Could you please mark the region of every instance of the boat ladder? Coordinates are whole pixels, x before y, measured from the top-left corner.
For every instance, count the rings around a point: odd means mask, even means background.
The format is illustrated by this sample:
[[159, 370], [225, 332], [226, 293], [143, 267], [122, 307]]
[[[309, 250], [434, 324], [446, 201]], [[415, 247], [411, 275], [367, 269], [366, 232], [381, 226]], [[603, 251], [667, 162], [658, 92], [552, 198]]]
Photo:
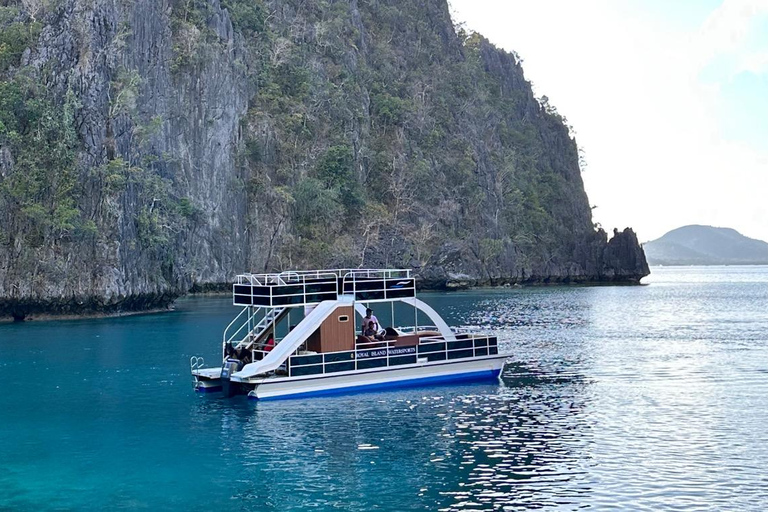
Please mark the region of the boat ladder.
[[[262, 308], [257, 309], [243, 321], [242, 325], [227, 339], [225, 335], [224, 344], [239, 348], [247, 346], [251, 339], [256, 339], [263, 335], [268, 329], [272, 328], [273, 323], [287, 308], [268, 308], [263, 316], [253, 325], [252, 323], [262, 310]], [[241, 314], [236, 317], [225, 331], [226, 333], [241, 315], [249, 309], [245, 308]], [[242, 332], [245, 327], [247, 331], [242, 338], [236, 339]]]
[[190, 370], [193, 378], [193, 382], [196, 382], [196, 378], [194, 372], [204, 367], [204, 358], [199, 356], [192, 356], [190, 359]]

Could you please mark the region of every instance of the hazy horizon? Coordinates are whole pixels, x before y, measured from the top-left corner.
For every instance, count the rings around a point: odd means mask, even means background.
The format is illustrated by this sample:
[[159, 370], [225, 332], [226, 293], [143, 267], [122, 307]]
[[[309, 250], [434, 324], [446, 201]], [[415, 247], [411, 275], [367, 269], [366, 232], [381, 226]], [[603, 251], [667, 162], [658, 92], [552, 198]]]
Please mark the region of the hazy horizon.
[[484, 35], [496, 45], [520, 55], [527, 78], [538, 96], [545, 95], [573, 127], [587, 163], [583, 176], [595, 220], [606, 229], [633, 227], [641, 241], [655, 240], [674, 228], [694, 224], [733, 228], [751, 238], [768, 241], [768, 212], [765, 207], [768, 186], [768, 0], [685, 0], [673, 3], [660, 0], [588, 0], [577, 3], [561, 0], [543, 0], [534, 4], [521, 1], [450, 0], [454, 20]]

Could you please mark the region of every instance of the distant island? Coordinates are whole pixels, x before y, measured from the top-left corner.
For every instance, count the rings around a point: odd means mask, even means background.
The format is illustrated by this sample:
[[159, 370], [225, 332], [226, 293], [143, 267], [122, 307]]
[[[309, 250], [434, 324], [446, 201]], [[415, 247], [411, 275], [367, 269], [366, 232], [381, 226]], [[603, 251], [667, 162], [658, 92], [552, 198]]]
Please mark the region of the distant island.
[[726, 228], [698, 225], [688, 225], [670, 231], [658, 239], [643, 244], [645, 252], [649, 265], [755, 265], [768, 264], [768, 243], [763, 241], [749, 238], [730, 228]]

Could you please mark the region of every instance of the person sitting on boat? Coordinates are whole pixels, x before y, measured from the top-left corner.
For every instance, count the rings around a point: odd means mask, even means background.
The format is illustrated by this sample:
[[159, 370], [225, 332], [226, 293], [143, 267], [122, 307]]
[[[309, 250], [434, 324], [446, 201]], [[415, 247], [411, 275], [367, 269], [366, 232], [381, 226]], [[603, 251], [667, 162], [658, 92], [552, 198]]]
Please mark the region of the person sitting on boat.
[[254, 354], [257, 360], [261, 360], [264, 356], [274, 348], [275, 344], [274, 337], [273, 333], [270, 333], [267, 338], [267, 340], [263, 342], [263, 344], [258, 345], [258, 350], [255, 351]]
[[364, 317], [363, 322], [362, 334], [366, 337], [371, 341], [377, 340], [382, 342], [383, 338], [379, 333], [379, 326], [377, 318], [372, 314], [372, 311], [369, 307], [366, 311], [366, 317]]
[[251, 357], [251, 351], [246, 348], [241, 348], [243, 349], [236, 350], [234, 355], [238, 360], [242, 362], [242, 365], [248, 364], [252, 362]]
[[368, 324], [368, 327], [363, 331], [363, 335], [367, 337], [372, 340], [377, 337], [377, 333], [376, 330], [371, 327], [371, 324]]
[[380, 328], [379, 323], [377, 317], [373, 314], [373, 310], [370, 308], [366, 308], [366, 315], [363, 319], [363, 334], [370, 326], [377, 334]]
[[265, 352], [269, 352], [273, 349], [275, 345], [275, 341], [274, 336], [273, 334], [270, 334], [264, 345], [263, 349]]
[[357, 336], [356, 343], [366, 346], [368, 348], [380, 346], [376, 343], [383, 340], [383, 336], [379, 335], [376, 331], [369, 326], [368, 328], [364, 330], [362, 334]]

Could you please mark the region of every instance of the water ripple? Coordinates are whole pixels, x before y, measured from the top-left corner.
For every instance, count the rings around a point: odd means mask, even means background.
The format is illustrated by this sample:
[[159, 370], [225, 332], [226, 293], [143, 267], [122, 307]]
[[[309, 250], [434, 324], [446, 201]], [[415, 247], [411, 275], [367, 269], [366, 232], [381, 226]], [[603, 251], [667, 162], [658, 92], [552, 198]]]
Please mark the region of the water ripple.
[[650, 287], [510, 289], [424, 295], [453, 324], [492, 330], [513, 355], [500, 383], [428, 388], [317, 399], [259, 403], [193, 395], [187, 377], [188, 353], [202, 354], [214, 361], [221, 329], [232, 315], [226, 300], [182, 301], [174, 314], [83, 321], [1, 326], [0, 362], [6, 382], [17, 384], [19, 391], [0, 394], [0, 462], [0, 509], [183, 509], [399, 511], [536, 510], [768, 510], [768, 368], [768, 270], [726, 269], [717, 274], [687, 269], [655, 273]]

